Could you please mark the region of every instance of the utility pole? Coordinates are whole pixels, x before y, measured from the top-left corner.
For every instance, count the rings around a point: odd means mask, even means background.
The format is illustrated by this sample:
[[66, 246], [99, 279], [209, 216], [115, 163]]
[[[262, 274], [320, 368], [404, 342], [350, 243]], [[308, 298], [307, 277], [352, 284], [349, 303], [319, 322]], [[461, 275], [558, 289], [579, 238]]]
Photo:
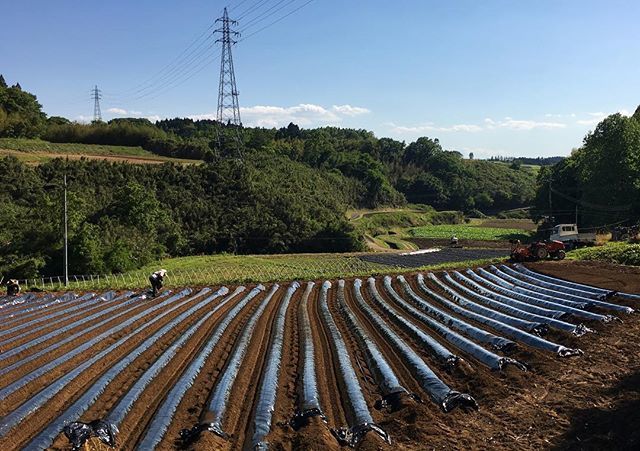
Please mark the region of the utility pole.
[[65, 168], [64, 181], [64, 273], [65, 287], [68, 287], [68, 225], [68, 215], [67, 192], [67, 176]]
[[548, 185], [548, 192], [549, 212], [549, 217], [552, 218], [553, 216], [552, 197], [552, 179], [550, 174], [549, 176]]
[[223, 16], [215, 21], [221, 23], [221, 28], [216, 29], [214, 33], [221, 33], [223, 36], [215, 41], [222, 43], [222, 49], [220, 69], [217, 113], [216, 120], [221, 125], [232, 125], [236, 130], [236, 137], [238, 152], [241, 157], [242, 142], [239, 130], [242, 126], [235, 75], [231, 47], [238, 42], [234, 39], [240, 36], [240, 33], [232, 29], [232, 26], [236, 26], [238, 22], [229, 18], [227, 8], [224, 8]]
[[101, 89], [100, 91], [97, 86], [98, 85], [95, 85], [93, 91], [92, 89], [92, 94], [94, 102], [94, 112], [93, 121], [95, 122], [102, 121], [101, 113], [100, 104], [99, 102], [102, 97]]

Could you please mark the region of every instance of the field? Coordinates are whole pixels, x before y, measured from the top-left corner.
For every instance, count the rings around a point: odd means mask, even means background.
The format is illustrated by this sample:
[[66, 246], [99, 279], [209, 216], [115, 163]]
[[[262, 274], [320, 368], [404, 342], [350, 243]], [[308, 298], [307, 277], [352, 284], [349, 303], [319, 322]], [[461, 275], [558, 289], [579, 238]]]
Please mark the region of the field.
[[[449, 281], [444, 274], [375, 279], [292, 284], [183, 290], [177, 288], [154, 299], [122, 293], [102, 293], [102, 298], [40, 295], [23, 303], [0, 298], [0, 416], [0, 449], [70, 449], [69, 442], [60, 431], [67, 422], [102, 420], [113, 425], [117, 449], [245, 449], [268, 445], [272, 449], [341, 449], [347, 442], [361, 449], [565, 449], [638, 448], [640, 435], [635, 426], [640, 419], [638, 316], [624, 311], [622, 305], [640, 308], [640, 300], [614, 296], [605, 304], [585, 308], [566, 287], [557, 287], [556, 302], [537, 305], [523, 295], [527, 277], [514, 269], [488, 270], [488, 276], [476, 269], [477, 287], [454, 275]], [[640, 269], [589, 262], [549, 262], [529, 266], [538, 271], [614, 290], [640, 293]], [[490, 280], [511, 280], [518, 280], [520, 303], [502, 298]], [[530, 287], [539, 300], [550, 295], [537, 283]], [[579, 304], [573, 315], [557, 318]], [[624, 320], [605, 322], [611, 314]]]
[[0, 138], [0, 158], [6, 156], [13, 156], [24, 162], [32, 164], [40, 164], [55, 158], [67, 158], [76, 160], [80, 158], [106, 160], [116, 162], [124, 162], [140, 164], [157, 164], [167, 162], [173, 162], [183, 164], [194, 164], [199, 162], [191, 160], [158, 156], [139, 147], [62, 143], [52, 143], [40, 140], [8, 138]]
[[512, 239], [528, 239], [528, 234], [524, 233], [524, 229], [512, 228], [500, 228], [476, 225], [458, 224], [453, 225], [432, 225], [415, 228], [410, 230], [410, 235], [417, 238], [445, 239], [449, 239], [454, 235], [463, 240], [486, 241], [502, 241]]

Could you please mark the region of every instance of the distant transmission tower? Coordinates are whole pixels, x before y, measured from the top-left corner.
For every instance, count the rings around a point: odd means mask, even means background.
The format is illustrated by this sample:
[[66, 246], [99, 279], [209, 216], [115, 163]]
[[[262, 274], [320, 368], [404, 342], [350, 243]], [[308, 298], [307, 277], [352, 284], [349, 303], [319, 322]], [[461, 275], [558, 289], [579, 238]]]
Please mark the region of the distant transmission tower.
[[94, 116], [93, 120], [94, 122], [98, 121], [102, 121], [100, 106], [99, 102], [102, 97], [102, 93], [101, 92], [96, 85], [92, 91], [92, 95], [94, 100]]
[[231, 29], [231, 26], [237, 25], [237, 21], [229, 19], [226, 7], [222, 18], [217, 18], [216, 22], [221, 22], [223, 26], [215, 31], [222, 34], [222, 38], [215, 40], [222, 43], [222, 50], [219, 85], [217, 113], [217, 121], [223, 124], [230, 124], [238, 126], [242, 125], [241, 121], [235, 75], [231, 48], [237, 41], [233, 39], [239, 36], [238, 32]]

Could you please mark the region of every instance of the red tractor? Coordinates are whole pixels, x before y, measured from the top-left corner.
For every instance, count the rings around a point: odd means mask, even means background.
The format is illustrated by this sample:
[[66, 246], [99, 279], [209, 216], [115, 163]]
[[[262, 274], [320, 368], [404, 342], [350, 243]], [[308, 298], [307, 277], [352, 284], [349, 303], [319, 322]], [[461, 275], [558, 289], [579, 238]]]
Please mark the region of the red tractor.
[[516, 262], [533, 261], [543, 260], [548, 258], [552, 259], [561, 260], [566, 256], [564, 243], [560, 241], [542, 241], [534, 242], [527, 246], [522, 245], [519, 240], [511, 240], [510, 243], [512, 244], [511, 253], [511, 259]]

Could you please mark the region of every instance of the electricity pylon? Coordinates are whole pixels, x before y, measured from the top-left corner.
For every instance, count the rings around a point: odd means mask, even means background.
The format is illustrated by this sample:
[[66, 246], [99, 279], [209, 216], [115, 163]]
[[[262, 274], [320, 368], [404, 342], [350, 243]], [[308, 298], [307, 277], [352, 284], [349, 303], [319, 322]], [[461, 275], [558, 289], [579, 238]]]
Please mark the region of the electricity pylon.
[[102, 97], [102, 93], [101, 92], [96, 85], [92, 91], [92, 95], [94, 100], [94, 115], [93, 120], [94, 122], [101, 121], [102, 121], [100, 106], [99, 102]]

